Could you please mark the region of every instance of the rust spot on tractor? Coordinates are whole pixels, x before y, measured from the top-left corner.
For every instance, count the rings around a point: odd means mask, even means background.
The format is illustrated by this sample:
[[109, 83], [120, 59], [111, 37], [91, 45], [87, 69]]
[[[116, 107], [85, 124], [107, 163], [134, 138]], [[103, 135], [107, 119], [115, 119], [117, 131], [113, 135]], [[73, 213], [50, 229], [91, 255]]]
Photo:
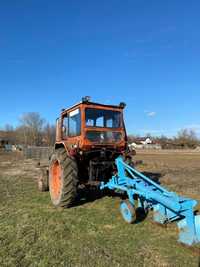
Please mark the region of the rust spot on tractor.
[[55, 161], [52, 167], [52, 179], [51, 183], [53, 196], [55, 199], [58, 198], [59, 194], [60, 194], [61, 184], [61, 167], [58, 161]]

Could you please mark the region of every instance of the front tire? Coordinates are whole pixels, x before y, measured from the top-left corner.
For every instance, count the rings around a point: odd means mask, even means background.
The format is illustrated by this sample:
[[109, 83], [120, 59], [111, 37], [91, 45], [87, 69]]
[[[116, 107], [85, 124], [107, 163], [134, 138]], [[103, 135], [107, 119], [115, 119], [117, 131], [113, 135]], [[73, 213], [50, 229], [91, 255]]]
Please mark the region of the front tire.
[[78, 169], [77, 164], [75, 159], [70, 158], [67, 154], [65, 149], [63, 148], [58, 148], [53, 155], [52, 155], [49, 167], [49, 188], [50, 192], [51, 200], [54, 206], [59, 207], [69, 207], [73, 205], [77, 196], [78, 174]]

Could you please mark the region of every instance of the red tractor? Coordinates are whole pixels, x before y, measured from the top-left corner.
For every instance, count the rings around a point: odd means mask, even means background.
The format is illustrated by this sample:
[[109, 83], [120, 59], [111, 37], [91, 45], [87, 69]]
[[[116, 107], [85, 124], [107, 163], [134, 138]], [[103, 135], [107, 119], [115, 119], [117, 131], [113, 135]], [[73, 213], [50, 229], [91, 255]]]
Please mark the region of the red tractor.
[[57, 120], [56, 125], [56, 140], [53, 154], [50, 159], [48, 170], [43, 170], [43, 175], [38, 179], [39, 190], [44, 191], [49, 189], [52, 202], [55, 206], [65, 207], [69, 207], [76, 201], [79, 187], [93, 184], [97, 184], [101, 181], [107, 181], [116, 170], [115, 163], [115, 159], [120, 155], [130, 162], [133, 152], [128, 151], [127, 137], [123, 117], [123, 110], [125, 106], [124, 102], [117, 105], [107, 105], [91, 102], [89, 97], [83, 97], [81, 102], [67, 109], [63, 109], [60, 116]]

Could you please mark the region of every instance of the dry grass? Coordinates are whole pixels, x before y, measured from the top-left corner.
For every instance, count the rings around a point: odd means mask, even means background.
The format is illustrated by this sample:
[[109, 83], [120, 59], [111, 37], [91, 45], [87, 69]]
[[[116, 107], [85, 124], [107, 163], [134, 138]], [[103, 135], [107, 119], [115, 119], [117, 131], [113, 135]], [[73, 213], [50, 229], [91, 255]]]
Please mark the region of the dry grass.
[[[151, 223], [151, 214], [141, 223], [134, 225], [128, 225], [122, 219], [118, 210], [119, 198], [106, 197], [66, 210], [58, 210], [51, 205], [48, 193], [38, 193], [35, 180], [38, 173], [35, 162], [5, 155], [0, 155], [0, 266], [117, 266], [199, 266], [199, 257], [188, 249], [181, 246], [177, 243], [176, 227], [173, 225], [166, 229], [161, 228]], [[190, 154], [182, 155], [178, 153], [165, 154], [153, 153], [137, 154], [137, 159], [142, 159], [145, 163], [139, 167], [140, 170], [158, 174], [161, 184], [177, 192], [200, 200], [200, 154]]]

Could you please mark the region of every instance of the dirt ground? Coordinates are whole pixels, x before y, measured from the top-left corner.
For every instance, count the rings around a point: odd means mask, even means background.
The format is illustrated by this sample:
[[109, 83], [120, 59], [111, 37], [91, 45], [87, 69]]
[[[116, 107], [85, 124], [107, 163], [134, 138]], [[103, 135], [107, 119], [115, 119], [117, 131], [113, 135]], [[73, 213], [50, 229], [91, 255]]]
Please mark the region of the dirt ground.
[[159, 182], [171, 190], [195, 199], [200, 200], [200, 153], [189, 151], [169, 151], [163, 150], [165, 151], [138, 151], [136, 158], [143, 160], [144, 164], [138, 167], [140, 170], [152, 173], [158, 176]]
[[[36, 179], [39, 173], [37, 166], [37, 161], [29, 159], [25, 161], [20, 153], [0, 153], [0, 266], [115, 266], [200, 266], [200, 256], [192, 250], [180, 246], [177, 242], [177, 231], [174, 225], [166, 229], [153, 225], [150, 220], [151, 214], [142, 222], [136, 225], [127, 225], [120, 216], [118, 206], [120, 202], [119, 198], [106, 197], [82, 204], [67, 210], [56, 209], [51, 204], [48, 192], [44, 193], [37, 192]], [[196, 199], [200, 202], [200, 153], [194, 153], [190, 151], [183, 152], [163, 151], [138, 151], [136, 160], [143, 160], [142, 164], [138, 165], [137, 169], [144, 172], [157, 182], [171, 190], [183, 195]]]

